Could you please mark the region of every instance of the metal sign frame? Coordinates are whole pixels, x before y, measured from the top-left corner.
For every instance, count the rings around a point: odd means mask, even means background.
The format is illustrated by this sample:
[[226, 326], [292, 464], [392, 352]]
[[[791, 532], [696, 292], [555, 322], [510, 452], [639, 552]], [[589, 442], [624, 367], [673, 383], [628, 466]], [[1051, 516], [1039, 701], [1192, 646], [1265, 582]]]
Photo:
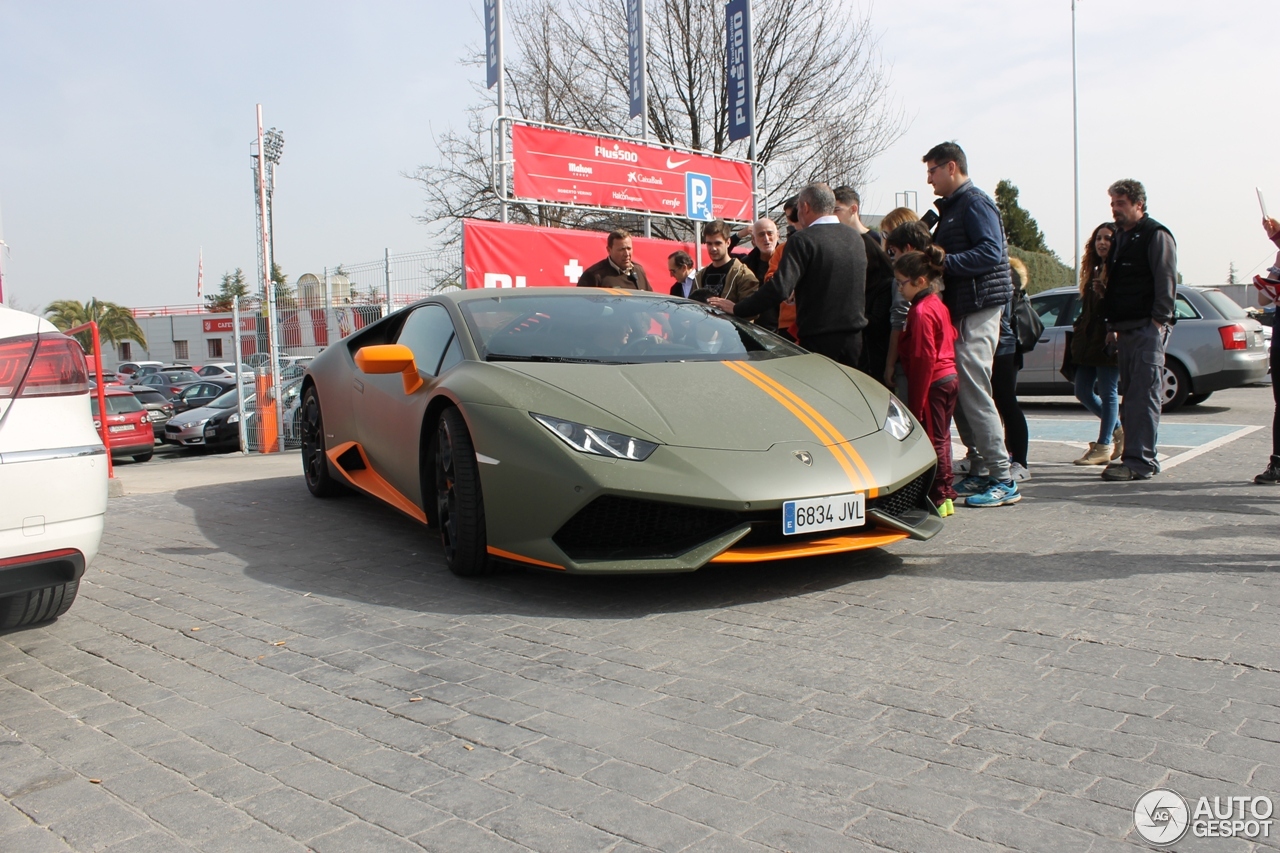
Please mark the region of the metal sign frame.
[[[649, 217], [687, 223], [694, 221], [685, 215], [636, 210], [618, 207], [608, 207], [507, 196], [504, 190], [512, 184], [505, 180], [508, 167], [514, 167], [514, 156], [508, 157], [510, 129], [517, 124], [531, 127], [563, 131], [680, 153], [692, 154], [747, 165], [752, 169], [753, 184], [751, 191], [754, 213], [759, 217], [768, 194], [767, 173], [764, 164], [756, 160], [732, 157], [694, 148], [623, 135], [600, 132], [511, 116], [499, 115], [490, 126], [491, 171], [490, 176], [491, 187], [504, 204], [519, 203], [587, 212], [595, 212], [625, 216]], [[749, 224], [746, 220], [726, 220], [731, 222]]]

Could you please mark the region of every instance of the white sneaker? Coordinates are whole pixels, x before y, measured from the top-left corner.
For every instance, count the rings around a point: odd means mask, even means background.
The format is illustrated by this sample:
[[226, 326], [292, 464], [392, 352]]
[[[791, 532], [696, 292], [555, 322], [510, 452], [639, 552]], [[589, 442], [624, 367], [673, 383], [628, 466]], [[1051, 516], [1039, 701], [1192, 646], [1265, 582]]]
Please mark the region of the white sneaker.
[[964, 457], [958, 460], [953, 458], [952, 470], [954, 474], [968, 474], [970, 469], [970, 460], [968, 457]]
[[1015, 481], [1023, 481], [1031, 479], [1031, 474], [1028, 468], [1016, 463], [1011, 463], [1010, 470], [1010, 476]]

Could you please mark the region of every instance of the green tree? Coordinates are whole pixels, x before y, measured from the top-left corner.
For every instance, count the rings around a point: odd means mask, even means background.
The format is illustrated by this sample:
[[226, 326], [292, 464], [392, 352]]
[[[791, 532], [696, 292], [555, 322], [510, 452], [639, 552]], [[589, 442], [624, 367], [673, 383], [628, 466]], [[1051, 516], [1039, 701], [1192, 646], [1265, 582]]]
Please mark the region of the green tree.
[[[50, 303], [44, 310], [45, 317], [59, 329], [66, 330], [95, 320], [98, 324], [100, 341], [103, 346], [114, 346], [124, 341], [136, 341], [143, 349], [147, 348], [146, 338], [129, 308], [114, 303], [90, 298], [85, 304], [75, 300], [58, 300]], [[92, 352], [92, 334], [87, 330], [74, 335], [88, 354]]]
[[283, 271], [279, 264], [273, 261], [272, 266], [273, 297], [277, 308], [296, 308], [297, 304], [293, 288], [289, 283], [288, 277]]
[[1018, 204], [1019, 190], [1010, 180], [1000, 180], [995, 191], [995, 199], [1002, 218], [1009, 245], [1031, 252], [1053, 254], [1045, 243], [1043, 234], [1035, 219]]
[[1049, 253], [1027, 251], [1011, 245], [1010, 256], [1020, 258], [1027, 267], [1028, 277], [1027, 290], [1030, 294], [1062, 286], [1073, 286], [1075, 282], [1072, 268], [1064, 264], [1056, 255]]
[[212, 312], [232, 312], [234, 297], [239, 297], [243, 303], [249, 292], [248, 286], [241, 268], [236, 268], [234, 272], [226, 272], [222, 276], [218, 293], [205, 296], [206, 309]]
[[1238, 271], [1233, 260], [1229, 265], [1229, 272], [1225, 283], [1229, 285], [1235, 285], [1240, 283], [1238, 279]]

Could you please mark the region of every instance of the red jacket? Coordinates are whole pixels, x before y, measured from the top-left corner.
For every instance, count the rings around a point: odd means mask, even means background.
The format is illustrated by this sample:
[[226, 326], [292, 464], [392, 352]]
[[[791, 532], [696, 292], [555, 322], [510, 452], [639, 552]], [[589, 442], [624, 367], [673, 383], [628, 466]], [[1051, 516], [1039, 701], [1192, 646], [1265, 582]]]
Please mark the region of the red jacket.
[[908, 385], [908, 407], [921, 423], [928, 423], [927, 402], [929, 388], [933, 382], [956, 373], [954, 347], [956, 335], [949, 311], [936, 292], [917, 299], [911, 306], [899, 342], [898, 354], [906, 373]]

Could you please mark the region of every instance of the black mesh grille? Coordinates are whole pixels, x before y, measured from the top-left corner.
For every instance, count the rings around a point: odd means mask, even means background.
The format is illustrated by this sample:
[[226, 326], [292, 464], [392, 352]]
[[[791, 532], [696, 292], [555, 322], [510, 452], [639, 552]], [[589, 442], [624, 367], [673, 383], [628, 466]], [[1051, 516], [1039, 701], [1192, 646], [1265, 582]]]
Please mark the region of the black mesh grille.
[[867, 510], [877, 510], [893, 517], [905, 520], [909, 514], [926, 507], [927, 492], [932, 482], [933, 469], [930, 469], [892, 493], [874, 498], [868, 502]]
[[601, 496], [581, 510], [556, 533], [552, 540], [573, 560], [615, 559], [641, 559], [674, 556], [729, 530], [743, 521], [739, 514], [728, 511], [613, 496]]

